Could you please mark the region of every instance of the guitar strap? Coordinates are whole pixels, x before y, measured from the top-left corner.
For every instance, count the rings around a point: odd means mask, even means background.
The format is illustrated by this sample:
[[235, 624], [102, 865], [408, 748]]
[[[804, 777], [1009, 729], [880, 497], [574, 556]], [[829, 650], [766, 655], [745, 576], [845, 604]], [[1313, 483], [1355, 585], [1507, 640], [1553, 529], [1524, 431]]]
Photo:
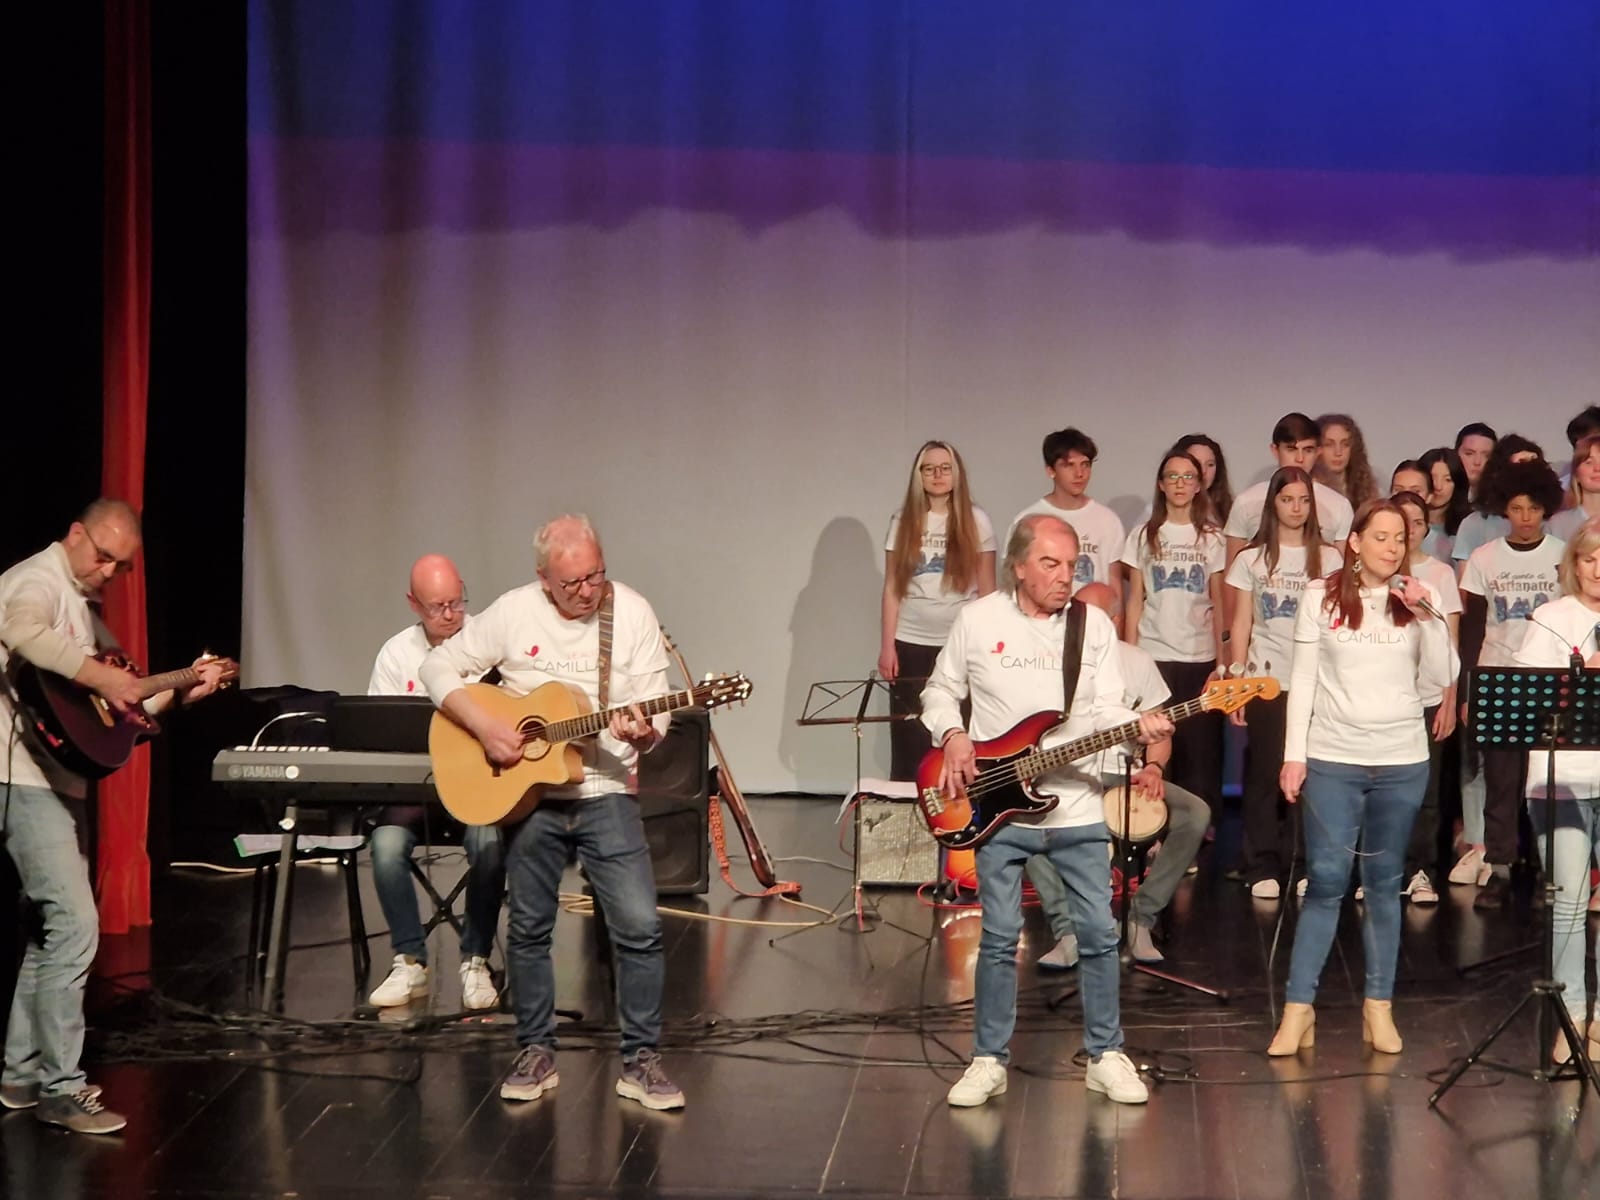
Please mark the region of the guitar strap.
[[597, 711], [603, 712], [608, 708], [613, 638], [613, 588], [608, 580], [598, 612], [599, 628], [598, 669], [598, 702]]
[[1062, 716], [1064, 721], [1069, 714], [1081, 670], [1084, 635], [1086, 620], [1086, 606], [1081, 600], [1071, 599], [1067, 605], [1064, 635], [1063, 662], [1063, 695]]

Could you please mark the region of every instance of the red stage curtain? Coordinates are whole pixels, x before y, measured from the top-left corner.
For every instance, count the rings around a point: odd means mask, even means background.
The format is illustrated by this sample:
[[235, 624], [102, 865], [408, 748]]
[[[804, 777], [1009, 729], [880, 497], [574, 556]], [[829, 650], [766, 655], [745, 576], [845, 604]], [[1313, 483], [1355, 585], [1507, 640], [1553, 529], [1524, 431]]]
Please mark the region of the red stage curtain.
[[[148, 379], [151, 236], [150, 201], [150, 72], [148, 0], [107, 0], [105, 7], [104, 285], [103, 308], [104, 405], [102, 494], [125, 499], [139, 510], [143, 505]], [[128, 765], [99, 785], [98, 893], [102, 932], [119, 933], [150, 924], [150, 873], [146, 846], [150, 775], [149, 750], [141, 747]], [[148, 670], [145, 578], [141, 558], [133, 570], [112, 582], [106, 593], [106, 621], [130, 655]]]

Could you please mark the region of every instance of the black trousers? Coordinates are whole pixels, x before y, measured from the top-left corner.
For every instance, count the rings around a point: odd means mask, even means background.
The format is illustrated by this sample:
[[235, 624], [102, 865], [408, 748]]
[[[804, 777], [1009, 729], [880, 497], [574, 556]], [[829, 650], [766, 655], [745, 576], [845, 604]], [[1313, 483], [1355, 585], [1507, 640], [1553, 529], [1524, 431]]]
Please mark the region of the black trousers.
[[1423, 715], [1429, 746], [1429, 777], [1422, 805], [1417, 815], [1407, 851], [1405, 871], [1407, 879], [1419, 869], [1435, 874], [1440, 866], [1439, 834], [1441, 819], [1441, 787], [1445, 762], [1458, 748], [1454, 737], [1441, 742], [1433, 739], [1432, 728], [1439, 706], [1425, 708]]
[[[898, 677], [890, 686], [890, 710], [892, 715], [899, 716], [906, 714], [921, 715], [920, 697], [925, 679], [932, 671], [941, 647], [909, 643], [896, 639], [895, 646], [898, 662]], [[895, 781], [915, 781], [917, 768], [932, 746], [931, 735], [919, 719], [893, 721], [890, 726], [891, 758], [890, 778]]]
[[1279, 787], [1279, 775], [1283, 763], [1286, 731], [1287, 692], [1269, 700], [1254, 700], [1243, 708], [1248, 732], [1248, 749], [1242, 798], [1244, 870], [1250, 884], [1270, 878], [1282, 878], [1294, 852], [1292, 812]]
[[[1222, 802], [1221, 785], [1222, 763], [1222, 713], [1200, 713], [1177, 725], [1173, 740], [1173, 753], [1168, 777], [1179, 786], [1202, 798], [1209, 808], [1213, 826], [1220, 824]], [[1158, 670], [1172, 693], [1171, 703], [1180, 703], [1199, 696], [1215, 668], [1215, 662], [1157, 662]]]

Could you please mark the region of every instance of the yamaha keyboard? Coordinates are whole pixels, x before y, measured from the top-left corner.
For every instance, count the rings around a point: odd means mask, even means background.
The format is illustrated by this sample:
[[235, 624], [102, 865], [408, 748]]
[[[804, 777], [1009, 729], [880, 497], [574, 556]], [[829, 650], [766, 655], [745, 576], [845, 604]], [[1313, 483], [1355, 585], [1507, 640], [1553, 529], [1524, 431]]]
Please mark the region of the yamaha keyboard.
[[220, 751], [213, 760], [211, 779], [230, 790], [286, 797], [291, 794], [304, 803], [414, 803], [435, 801], [432, 766], [428, 754], [333, 750], [325, 747], [286, 746], [260, 747], [239, 746]]

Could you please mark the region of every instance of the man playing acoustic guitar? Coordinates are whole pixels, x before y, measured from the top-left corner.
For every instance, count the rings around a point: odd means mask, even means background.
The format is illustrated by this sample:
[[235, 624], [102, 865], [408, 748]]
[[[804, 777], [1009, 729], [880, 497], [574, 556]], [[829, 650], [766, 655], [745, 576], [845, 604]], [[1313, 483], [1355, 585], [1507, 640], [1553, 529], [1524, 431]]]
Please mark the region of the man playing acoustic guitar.
[[[1087, 1086], [1120, 1103], [1143, 1103], [1149, 1092], [1121, 1048], [1119, 939], [1112, 914], [1106, 830], [1099, 779], [1090, 762], [1052, 770], [1037, 779], [1038, 790], [1056, 795], [1060, 803], [1044, 814], [1003, 823], [976, 851], [983, 928], [975, 973], [974, 1058], [946, 1099], [954, 1106], [976, 1106], [1006, 1090], [1006, 1067], [1016, 1011], [1016, 958], [1022, 925], [1021, 886], [1024, 864], [1030, 855], [1046, 854], [1065, 882], [1080, 949], [1080, 991], [1088, 1056]], [[1067, 609], [1079, 547], [1073, 529], [1059, 518], [1037, 513], [1023, 518], [1011, 533], [1001, 573], [1003, 589], [962, 608], [922, 696], [923, 719], [945, 757], [940, 786], [951, 797], [965, 793], [979, 776], [974, 740], [996, 739], [1033, 713], [1063, 710]], [[1045, 738], [1050, 745], [1137, 718], [1141, 743], [1169, 738], [1173, 723], [1158, 713], [1136, 714], [1126, 707], [1114, 627], [1102, 610], [1085, 607], [1079, 670], [1066, 722]], [[971, 733], [962, 727], [960, 703], [971, 695]]]
[[463, 682], [499, 667], [504, 689], [520, 695], [555, 681], [580, 691], [592, 710], [602, 710], [602, 605], [610, 595], [614, 630], [607, 674], [610, 704], [630, 706], [611, 717], [609, 728], [584, 743], [584, 778], [580, 783], [550, 787], [528, 817], [504, 828], [509, 892], [508, 975], [516, 1013], [519, 1054], [500, 1088], [504, 1100], [533, 1100], [556, 1086], [554, 983], [551, 950], [562, 873], [574, 849], [604, 914], [615, 959], [623, 1061], [615, 1092], [654, 1110], [683, 1108], [684, 1094], [665, 1074], [657, 1051], [665, 964], [653, 871], [637, 801], [637, 760], [663, 740], [669, 717], [646, 719], [638, 704], [668, 692], [668, 661], [655, 613], [639, 592], [608, 580], [599, 538], [586, 517], [566, 515], [547, 523], [535, 536], [537, 581], [508, 592], [424, 659], [420, 678], [439, 710], [477, 738], [490, 762], [509, 770], [524, 760], [524, 734], [474, 698]]
[[[112, 1133], [126, 1126], [126, 1118], [101, 1104], [99, 1088], [89, 1085], [79, 1063], [85, 1034], [84, 987], [98, 945], [98, 915], [84, 851], [86, 780], [58, 764], [30, 735], [26, 714], [15, 709], [8, 690], [0, 687], [0, 718], [7, 730], [0, 773], [0, 834], [21, 878], [22, 888], [42, 919], [43, 939], [29, 944], [17, 982], [6, 1035], [4, 1071], [0, 1078], [0, 1104], [11, 1109], [35, 1107], [38, 1120], [83, 1133]], [[12, 655], [91, 689], [121, 713], [140, 705], [151, 715], [166, 709], [176, 697], [186, 704], [216, 691], [225, 670], [218, 661], [202, 658], [193, 665], [199, 681], [179, 692], [166, 691], [145, 699], [139, 676], [95, 659], [96, 652], [112, 650], [88, 604], [111, 578], [129, 568], [142, 543], [139, 517], [122, 500], [96, 499], [61, 539], [0, 574], [0, 666]]]

